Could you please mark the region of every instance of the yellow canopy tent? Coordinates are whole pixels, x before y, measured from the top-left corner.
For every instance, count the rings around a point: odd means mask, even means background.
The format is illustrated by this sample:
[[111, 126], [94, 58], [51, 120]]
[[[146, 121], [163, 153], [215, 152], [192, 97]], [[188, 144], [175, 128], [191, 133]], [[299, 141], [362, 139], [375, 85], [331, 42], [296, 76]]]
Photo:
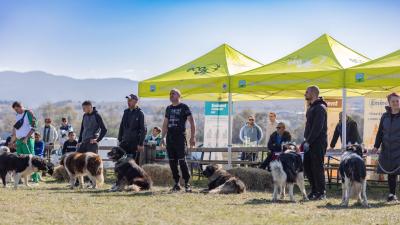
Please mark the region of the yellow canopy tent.
[[400, 91], [400, 50], [399, 50], [392, 53], [374, 60], [372, 60], [363, 64], [352, 67], [346, 70], [345, 83], [346, 88], [358, 90], [360, 89], [364, 92], [369, 93], [389, 92]]
[[169, 93], [172, 88], [177, 88], [181, 90], [182, 94], [185, 99], [199, 100], [220, 101], [227, 100], [229, 91], [229, 76], [261, 66], [262, 64], [232, 48], [232, 47], [226, 44], [223, 44], [206, 54], [198, 58], [175, 69], [155, 77], [139, 82], [139, 97], [162, 98], [169, 97]]
[[[177, 88], [181, 91], [182, 95], [185, 99], [208, 101], [229, 101], [228, 108], [229, 108], [228, 139], [228, 163], [231, 167], [232, 127], [231, 123], [232, 107], [232, 96], [230, 90], [230, 76], [244, 71], [253, 69], [262, 65], [262, 64], [232, 48], [228, 44], [223, 44], [204, 55], [186, 64], [175, 69], [155, 77], [139, 82], [139, 97], [162, 98], [169, 97], [169, 93], [172, 88]], [[246, 99], [246, 96], [241, 97]]]
[[[317, 85], [321, 88], [322, 96], [342, 96], [341, 90], [344, 86], [344, 69], [370, 60], [368, 58], [356, 52], [332, 38], [329, 35], [325, 34], [300, 49], [286, 56], [271, 63], [252, 70], [235, 75], [231, 77], [231, 91], [236, 94], [249, 94], [256, 95], [261, 99], [274, 99], [303, 98], [304, 90], [310, 85]], [[353, 96], [361, 95], [363, 93], [354, 92], [349, 89], [349, 94]]]

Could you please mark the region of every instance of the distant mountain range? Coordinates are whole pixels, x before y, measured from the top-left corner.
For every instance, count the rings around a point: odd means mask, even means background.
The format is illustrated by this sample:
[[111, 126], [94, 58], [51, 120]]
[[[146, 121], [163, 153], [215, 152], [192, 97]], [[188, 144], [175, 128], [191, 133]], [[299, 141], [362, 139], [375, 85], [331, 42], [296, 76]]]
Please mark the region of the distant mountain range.
[[12, 101], [17, 100], [25, 102], [28, 105], [32, 107], [48, 102], [55, 102], [71, 100], [72, 101], [81, 101], [88, 100], [109, 102], [110, 101], [119, 101], [123, 100], [125, 96], [131, 93], [137, 93], [137, 88], [138, 82], [132, 80], [120, 78], [96, 79], [76, 79], [69, 77], [55, 75], [40, 71], [23, 72], [5, 71], [0, 72], [0, 101]]

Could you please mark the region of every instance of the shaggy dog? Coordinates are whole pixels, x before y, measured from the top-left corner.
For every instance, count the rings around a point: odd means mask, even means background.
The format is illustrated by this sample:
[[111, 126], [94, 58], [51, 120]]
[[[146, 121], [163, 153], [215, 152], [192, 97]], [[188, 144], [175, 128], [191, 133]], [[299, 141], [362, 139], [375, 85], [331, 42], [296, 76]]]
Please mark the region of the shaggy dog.
[[[9, 183], [13, 181], [13, 172], [8, 172], [6, 176], [6, 183]], [[10, 153], [10, 149], [6, 146], [1, 146], [0, 149], [0, 156], [3, 153], [7, 152]]]
[[127, 157], [126, 152], [122, 148], [118, 147], [114, 147], [107, 155], [114, 163], [115, 161], [115, 166], [114, 170], [117, 178], [116, 182], [110, 190], [111, 191], [133, 190], [131, 191], [149, 190], [152, 186], [152, 181], [150, 177], [141, 167], [136, 164], [135, 160]]
[[357, 195], [359, 203], [361, 203], [363, 207], [368, 207], [368, 203], [366, 193], [366, 167], [363, 159], [362, 158], [363, 153], [363, 149], [361, 145], [356, 144], [347, 146], [346, 151], [342, 154], [340, 163], [339, 168], [340, 174], [342, 181], [342, 201], [341, 205], [347, 207], [349, 202], [350, 195], [353, 194]]
[[297, 148], [295, 144], [289, 144], [283, 144], [282, 147], [283, 153], [280, 154], [277, 159], [271, 162], [270, 166], [273, 179], [274, 187], [273, 196], [272, 201], [277, 201], [278, 195], [279, 190], [280, 192], [281, 199], [285, 199], [285, 189], [286, 185], [288, 185], [290, 201], [295, 202], [295, 199], [293, 193], [294, 184], [297, 184], [303, 196], [303, 200], [308, 200], [306, 193], [304, 184], [303, 165], [301, 155], [297, 153]]
[[10, 149], [6, 146], [1, 146], [0, 149], [0, 154], [1, 154], [5, 152], [10, 152]]
[[12, 153], [6, 152], [0, 153], [0, 174], [4, 187], [6, 187], [6, 179], [7, 173], [12, 172], [14, 173], [14, 187], [17, 188], [21, 178], [23, 178], [26, 186], [29, 186], [28, 181], [29, 177], [31, 176], [33, 172], [40, 172], [38, 171], [48, 172], [51, 176], [53, 173], [54, 166], [52, 163], [48, 163], [43, 159], [39, 157], [30, 155], [19, 155]]
[[203, 175], [207, 177], [209, 181], [208, 185], [208, 189], [205, 191], [211, 194], [239, 194], [245, 192], [246, 188], [244, 183], [238, 178], [233, 176], [225, 170], [224, 171], [220, 165], [208, 165], [204, 171], [203, 170]]
[[60, 165], [64, 166], [64, 167], [67, 172], [70, 179], [70, 187], [72, 190], [75, 186], [76, 179], [79, 179], [80, 188], [84, 188], [84, 176], [88, 176], [91, 182], [93, 190], [104, 183], [103, 168], [103, 164], [102, 160], [100, 156], [94, 153], [90, 152], [84, 153], [74, 152], [66, 154], [61, 158]]

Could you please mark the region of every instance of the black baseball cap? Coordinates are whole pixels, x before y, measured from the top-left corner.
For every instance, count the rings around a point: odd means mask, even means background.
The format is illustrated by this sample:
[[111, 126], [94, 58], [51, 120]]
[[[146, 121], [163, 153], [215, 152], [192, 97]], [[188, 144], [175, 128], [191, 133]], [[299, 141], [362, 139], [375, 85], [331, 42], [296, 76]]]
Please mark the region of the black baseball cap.
[[138, 100], [138, 97], [136, 95], [132, 94], [129, 95], [125, 97], [128, 99]]

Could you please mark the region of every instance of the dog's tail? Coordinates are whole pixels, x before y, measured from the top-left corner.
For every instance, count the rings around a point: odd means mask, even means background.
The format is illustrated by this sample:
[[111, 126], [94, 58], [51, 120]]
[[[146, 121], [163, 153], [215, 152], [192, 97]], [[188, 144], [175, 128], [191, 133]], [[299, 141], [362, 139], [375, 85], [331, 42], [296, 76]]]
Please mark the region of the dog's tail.
[[103, 184], [104, 184], [103, 163], [101, 158], [99, 157], [101, 156], [95, 155], [97, 156], [90, 157], [88, 160], [88, 166], [87, 164], [88, 169], [92, 176], [94, 176], [96, 179], [97, 184], [100, 186]]
[[351, 181], [351, 188], [349, 194], [350, 192], [350, 196], [357, 196], [360, 192], [361, 194], [362, 187], [362, 183], [361, 183], [357, 181]]

